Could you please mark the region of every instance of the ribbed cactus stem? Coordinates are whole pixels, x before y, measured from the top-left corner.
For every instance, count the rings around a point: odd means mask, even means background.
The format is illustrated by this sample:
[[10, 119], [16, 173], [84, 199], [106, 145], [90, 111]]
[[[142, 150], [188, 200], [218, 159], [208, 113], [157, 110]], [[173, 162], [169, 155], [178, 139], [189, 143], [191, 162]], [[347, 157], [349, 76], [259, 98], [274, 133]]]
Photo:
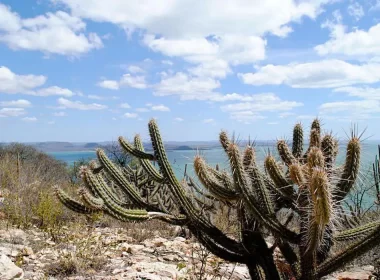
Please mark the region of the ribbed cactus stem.
[[350, 139], [347, 145], [346, 156], [343, 172], [335, 190], [335, 199], [339, 201], [345, 197], [349, 192], [352, 188], [355, 183], [358, 176], [360, 163], [360, 155], [361, 151], [360, 138], [354, 137]]
[[74, 199], [71, 198], [68, 194], [58, 187], [54, 187], [55, 193], [57, 197], [61, 202], [63, 204], [68, 208], [71, 210], [81, 214], [91, 214], [96, 212], [99, 210], [92, 209], [79, 202]]
[[278, 152], [280, 156], [284, 163], [288, 166], [295, 162], [296, 162], [296, 160], [291, 151], [285, 140], [280, 140], [277, 142], [277, 146]]
[[316, 168], [323, 169], [325, 164], [325, 159], [323, 154], [320, 148], [316, 147], [312, 147], [309, 152], [307, 160], [307, 162], [308, 170], [310, 177], [312, 173], [314, 168]]
[[237, 193], [233, 190], [225, 188], [225, 186], [209, 171], [210, 167], [206, 163], [202, 157], [196, 156], [194, 160], [194, 169], [198, 177], [202, 183], [209, 191], [213, 195], [220, 200], [229, 201], [237, 199], [238, 197]]
[[252, 187], [250, 187], [250, 180], [256, 180], [252, 185], [258, 184], [258, 189], [265, 188], [265, 183], [259, 176], [249, 179], [244, 169], [238, 146], [235, 144], [230, 144], [227, 150], [227, 154], [229, 155], [230, 163], [237, 191], [242, 194], [243, 199], [247, 206], [251, 215], [275, 233], [276, 235], [284, 237], [285, 239], [293, 242], [298, 239], [298, 235], [286, 228], [276, 219], [268, 193], [264, 191], [262, 194], [263, 197], [258, 201]]
[[300, 164], [296, 163], [289, 166], [289, 176], [293, 182], [294, 183], [300, 187], [302, 187], [305, 185], [306, 181], [304, 174], [303, 168]]
[[297, 123], [294, 128], [293, 131], [293, 138], [292, 149], [292, 153], [295, 158], [301, 158], [303, 150], [303, 129], [301, 123]]
[[275, 183], [276, 187], [282, 190], [282, 192], [286, 194], [286, 196], [291, 197], [294, 195], [294, 191], [293, 187], [289, 181], [287, 180], [282, 171], [278, 165], [274, 157], [270, 155], [268, 156], [267, 156], [264, 163], [265, 167], [273, 182]]
[[336, 144], [335, 140], [331, 134], [326, 134], [322, 139], [321, 145], [321, 149], [325, 158], [325, 166], [329, 173], [330, 172], [331, 172], [332, 167], [335, 160], [336, 155], [335, 150], [336, 149], [335, 146]]
[[98, 198], [94, 196], [84, 188], [80, 188], [78, 191], [79, 196], [80, 196], [86, 205], [87, 206], [92, 209], [96, 210], [100, 210], [102, 209], [104, 205], [104, 201], [100, 198]]
[[[164, 179], [164, 178], [152, 164], [149, 159], [139, 158], [139, 160], [141, 164], [144, 169], [154, 180], [158, 182], [162, 182]], [[142, 152], [145, 152], [144, 149], [141, 139], [139, 135], [136, 135], [134, 139], [134, 142], [136, 149]]]
[[123, 174], [112, 162], [106, 155], [104, 151], [101, 149], [97, 149], [96, 151], [98, 158], [99, 161], [102, 165], [107, 171], [108, 173], [117, 184], [122, 187], [124, 192], [138, 205], [142, 206], [146, 206], [145, 202], [143, 200], [140, 195], [135, 188], [134, 188]]
[[329, 223], [332, 216], [332, 202], [330, 190], [329, 185], [329, 181], [326, 173], [323, 169], [315, 168], [310, 179], [310, 192], [312, 200], [313, 214], [313, 218], [319, 227], [323, 228]]
[[334, 236], [334, 240], [339, 241], [347, 241], [351, 240], [356, 239], [359, 237], [363, 237], [363, 235], [365, 235], [380, 227], [380, 221], [374, 221], [376, 222], [371, 222], [361, 226], [351, 229], [340, 232]]
[[137, 157], [141, 159], [154, 160], [156, 160], [155, 159], [154, 155], [140, 151], [141, 150], [137, 149], [121, 136], [118, 139], [119, 142], [122, 148], [124, 148], [124, 150], [132, 155]]
[[244, 151], [243, 156], [243, 164], [246, 170], [252, 165], [256, 164], [255, 159], [255, 151], [253, 147], [251, 146], [247, 146]]
[[219, 140], [221, 145], [226, 152], [227, 152], [228, 148], [229, 144], [230, 146], [230, 141], [228, 137], [228, 135], [226, 131], [221, 131], [219, 135]]

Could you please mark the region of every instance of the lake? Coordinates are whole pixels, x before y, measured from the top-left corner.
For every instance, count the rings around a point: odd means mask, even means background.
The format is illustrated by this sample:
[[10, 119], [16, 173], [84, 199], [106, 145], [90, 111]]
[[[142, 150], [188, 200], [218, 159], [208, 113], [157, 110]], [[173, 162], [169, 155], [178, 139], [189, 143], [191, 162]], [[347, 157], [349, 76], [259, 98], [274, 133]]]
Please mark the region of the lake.
[[[167, 154], [178, 179], [183, 177], [185, 165], [188, 164], [188, 173], [192, 175], [192, 169], [191, 167], [194, 156], [198, 154], [202, 155], [210, 165], [214, 166], [218, 163], [221, 168], [228, 168], [228, 163], [227, 158], [222, 148], [215, 148], [207, 150], [180, 150], [168, 151]], [[95, 151], [66, 151], [64, 152], [49, 152], [48, 154], [59, 160], [66, 162], [69, 165], [73, 165], [75, 161], [79, 161], [81, 159], [96, 159], [96, 155]], [[378, 152], [378, 146], [379, 142], [375, 141], [367, 141], [362, 142], [362, 151], [361, 155], [362, 163], [362, 171], [368, 170], [371, 167]], [[261, 145], [256, 147], [257, 159], [261, 167], [268, 150], [273, 154], [276, 155], [275, 149], [274, 145]], [[344, 160], [346, 146], [341, 144], [337, 160], [338, 164], [342, 164]]]

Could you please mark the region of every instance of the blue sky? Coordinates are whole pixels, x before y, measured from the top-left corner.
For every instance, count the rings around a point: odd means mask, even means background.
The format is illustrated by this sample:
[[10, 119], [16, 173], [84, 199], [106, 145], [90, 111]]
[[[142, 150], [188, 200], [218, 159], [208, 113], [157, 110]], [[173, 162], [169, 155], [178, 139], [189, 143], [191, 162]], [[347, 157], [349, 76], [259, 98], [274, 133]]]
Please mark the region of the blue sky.
[[302, 122], [307, 130], [312, 119], [317, 116], [322, 119], [326, 131], [332, 130], [343, 140], [353, 123], [358, 124], [360, 130], [367, 128], [365, 136], [380, 140], [380, 0], [345, 1], [331, 0], [209, 0], [205, 1], [185, 0], [139, 0], [55, 0], [25, 1], [0, 0], [0, 142], [21, 141], [103, 141], [114, 140], [120, 135], [131, 137], [138, 132], [147, 140], [147, 124], [150, 118], [157, 118], [165, 140], [216, 140], [221, 128], [234, 133], [242, 139], [248, 137], [265, 140], [291, 136], [291, 128], [297, 122]]

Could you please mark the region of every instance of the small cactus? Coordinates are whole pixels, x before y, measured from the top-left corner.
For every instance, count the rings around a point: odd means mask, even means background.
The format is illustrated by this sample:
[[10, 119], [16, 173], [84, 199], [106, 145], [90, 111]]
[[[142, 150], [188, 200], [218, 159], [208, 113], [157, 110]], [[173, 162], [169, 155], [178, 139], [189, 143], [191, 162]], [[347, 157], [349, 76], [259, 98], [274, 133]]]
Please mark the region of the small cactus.
[[[85, 214], [102, 211], [115, 218], [124, 221], [142, 221], [152, 219], [158, 219], [172, 224], [186, 226], [200, 242], [216, 255], [228, 261], [246, 264], [252, 279], [269, 279], [273, 280], [288, 279], [310, 280], [318, 279], [340, 268], [346, 263], [361, 255], [380, 243], [380, 220], [345, 230], [340, 230], [336, 217], [342, 214], [342, 201], [353, 187], [358, 176], [361, 149], [359, 137], [352, 133], [347, 145], [345, 162], [342, 168], [336, 168], [335, 161], [338, 151], [338, 142], [330, 133], [322, 136], [320, 121], [316, 118], [311, 125], [308, 149], [303, 153], [304, 136], [302, 125], [296, 123], [293, 133], [293, 143], [291, 149], [284, 140], [277, 141], [277, 149], [282, 162], [278, 162], [274, 156], [270, 154], [265, 159], [264, 170], [259, 168], [255, 158], [255, 149], [249, 144], [242, 153], [237, 144], [229, 138], [225, 131], [220, 132], [220, 142], [228, 157], [231, 169], [230, 173], [208, 165], [202, 157], [196, 156], [194, 160], [194, 169], [203, 187], [199, 187], [187, 174], [182, 182], [176, 178], [168, 160], [157, 124], [153, 119], [149, 123], [149, 131], [153, 148], [152, 154], [145, 151], [139, 136], [135, 137], [133, 145], [120, 136], [119, 141], [124, 150], [139, 159], [140, 166], [135, 169], [129, 168], [122, 169], [114, 165], [102, 150], [97, 150], [99, 166], [93, 164], [88, 168], [81, 168], [81, 174], [86, 188], [78, 191], [83, 203], [71, 198], [58, 187], [56, 192], [61, 202], [74, 211]], [[241, 233], [239, 239], [231, 238], [214, 225], [210, 215], [215, 201], [237, 208]], [[334, 255], [329, 254], [335, 242], [351, 242], [347, 249]], [[289, 214], [285, 222], [278, 219], [276, 213], [284, 208], [288, 209]], [[269, 247], [264, 239], [269, 234], [275, 239], [274, 245]], [[277, 259], [274, 255], [274, 248], [279, 248], [284, 260]], [[158, 170], [151, 162], [158, 162]], [[190, 195], [195, 191], [199, 196]], [[293, 219], [293, 227], [288, 226]]]

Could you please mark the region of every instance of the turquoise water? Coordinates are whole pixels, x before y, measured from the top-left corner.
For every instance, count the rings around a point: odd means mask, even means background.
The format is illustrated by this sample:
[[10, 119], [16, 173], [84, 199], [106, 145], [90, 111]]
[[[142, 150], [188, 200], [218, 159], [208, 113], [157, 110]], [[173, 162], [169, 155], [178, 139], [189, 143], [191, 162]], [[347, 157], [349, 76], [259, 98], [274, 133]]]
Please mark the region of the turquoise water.
[[[188, 166], [187, 172], [192, 175], [192, 162], [195, 155], [200, 154], [207, 160], [208, 164], [214, 166], [218, 163], [221, 168], [227, 168], [228, 164], [226, 156], [222, 148], [214, 148], [214, 149], [198, 151], [196, 150], [184, 150], [168, 151], [167, 154], [170, 162], [178, 178], [183, 178], [184, 170], [186, 163]], [[52, 152], [47, 154], [49, 154], [57, 159], [65, 162], [69, 165], [73, 165], [75, 161], [79, 161], [81, 159], [95, 159], [96, 157], [95, 151], [76, 151], [70, 152], [64, 151], [66, 152]], [[377, 154], [378, 150], [377, 146], [379, 142], [371, 141], [365, 141], [362, 145], [362, 151], [361, 155], [362, 163], [362, 171], [368, 170], [372, 165]], [[257, 146], [256, 149], [257, 160], [261, 166], [264, 159], [269, 150], [272, 154], [276, 154], [274, 145], [265, 145], [261, 146]], [[337, 161], [338, 164], [342, 164], [345, 157], [345, 145], [341, 145], [338, 156]]]

